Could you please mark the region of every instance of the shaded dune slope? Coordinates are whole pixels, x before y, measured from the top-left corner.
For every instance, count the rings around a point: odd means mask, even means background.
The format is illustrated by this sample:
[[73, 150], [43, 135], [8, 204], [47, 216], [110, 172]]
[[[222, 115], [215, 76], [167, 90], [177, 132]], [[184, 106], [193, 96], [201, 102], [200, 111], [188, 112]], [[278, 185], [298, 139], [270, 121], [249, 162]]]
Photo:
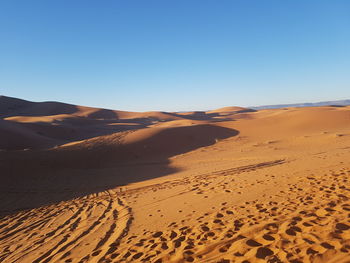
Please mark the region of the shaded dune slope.
[[[0, 147], [21, 149], [25, 144], [34, 149], [12, 151], [0, 150], [0, 262], [158, 262], [213, 262], [217, 263], [242, 262], [349, 262], [350, 240], [350, 169], [348, 160], [350, 155], [350, 107], [289, 108], [285, 109], [253, 111], [243, 108], [231, 107], [210, 111], [177, 113], [157, 112], [134, 113], [85, 107], [44, 104], [45, 114], [35, 110], [28, 114], [29, 108], [42, 107], [32, 103], [18, 100], [9, 110], [10, 101], [1, 106], [0, 134], [12, 139], [5, 144], [0, 139]], [[16, 138], [24, 140], [16, 145]], [[57, 141], [59, 146], [51, 148]], [[36, 144], [42, 146], [35, 150]]]
[[[10, 150], [33, 149], [41, 149], [53, 147], [71, 142], [119, 132], [150, 127], [157, 124], [171, 121], [192, 120], [208, 121], [211, 120], [222, 121], [222, 119], [214, 119], [221, 115], [217, 113], [196, 112], [180, 113], [160, 112], [156, 111], [146, 112], [132, 112], [95, 108], [75, 105], [58, 102], [32, 102], [4, 96], [0, 96], [0, 118], [3, 120], [0, 126], [0, 149]], [[18, 140], [15, 139], [20, 132], [22, 138]]]
[[[73, 198], [84, 195], [113, 188], [117, 186], [167, 175], [177, 170], [169, 165], [169, 158], [173, 156], [188, 152], [198, 148], [215, 144], [217, 140], [228, 138], [237, 135], [238, 131], [233, 129], [206, 124], [192, 126], [161, 128], [147, 128], [134, 131], [121, 132], [110, 135], [102, 136], [78, 142], [67, 144], [54, 149], [44, 150], [0, 153], [1, 169], [1, 179], [3, 183], [1, 187], [2, 192], [8, 199], [14, 189], [20, 189], [24, 192], [37, 191], [38, 197], [43, 189], [46, 198], [30, 202], [24, 200], [25, 205], [18, 202], [18, 206], [2, 207], [3, 214], [24, 207], [32, 207]], [[55, 194], [52, 201], [47, 193], [51, 189]], [[62, 195], [57, 195], [57, 192], [62, 192]], [[18, 194], [13, 197], [18, 199]], [[157, 165], [156, 169], [151, 165]], [[95, 180], [98, 173], [98, 181]], [[63, 189], [69, 189], [68, 193]], [[131, 169], [135, 173], [130, 173]], [[127, 175], [123, 174], [127, 170]]]
[[[0, 148], [8, 150], [33, 149], [41, 149], [64, 144], [70, 142], [123, 131], [142, 128], [146, 127], [156, 121], [172, 120], [179, 118], [160, 112], [147, 112], [143, 113], [120, 111], [79, 106], [57, 102], [33, 102], [2, 96], [0, 98], [0, 118], [4, 120], [0, 126], [0, 134], [2, 135], [0, 141]], [[14, 138], [20, 129], [22, 138], [16, 141]], [[14, 136], [10, 135], [12, 131]]]

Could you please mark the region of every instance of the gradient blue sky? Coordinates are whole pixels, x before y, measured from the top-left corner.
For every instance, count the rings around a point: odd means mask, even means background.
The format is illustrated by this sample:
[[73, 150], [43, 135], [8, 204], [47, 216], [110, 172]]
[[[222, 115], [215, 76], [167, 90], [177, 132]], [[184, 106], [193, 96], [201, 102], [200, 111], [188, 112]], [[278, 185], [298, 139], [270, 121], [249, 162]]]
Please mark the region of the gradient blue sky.
[[234, 105], [244, 106], [342, 99], [350, 99], [350, 1], [323, 0], [255, 0], [183, 1], [151, 0], [99, 1], [77, 0], [35, 1], [1, 0], [0, 5], [0, 94], [36, 101], [53, 100], [83, 105], [135, 111], [158, 110], [170, 111], [185, 110], [203, 110]]

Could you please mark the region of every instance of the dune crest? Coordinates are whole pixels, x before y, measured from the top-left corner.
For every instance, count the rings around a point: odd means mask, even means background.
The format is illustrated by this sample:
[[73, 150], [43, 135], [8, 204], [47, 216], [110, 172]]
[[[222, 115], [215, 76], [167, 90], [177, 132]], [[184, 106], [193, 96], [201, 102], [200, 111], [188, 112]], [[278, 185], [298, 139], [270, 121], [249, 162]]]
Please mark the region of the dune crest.
[[154, 112], [136, 113], [93, 108], [53, 102], [36, 103], [0, 96], [0, 149], [0, 201], [0, 261], [5, 263], [20, 262], [163, 262], [258, 262], [350, 262], [350, 164], [350, 107], [320, 107], [253, 110], [237, 107], [228, 107], [206, 112]]

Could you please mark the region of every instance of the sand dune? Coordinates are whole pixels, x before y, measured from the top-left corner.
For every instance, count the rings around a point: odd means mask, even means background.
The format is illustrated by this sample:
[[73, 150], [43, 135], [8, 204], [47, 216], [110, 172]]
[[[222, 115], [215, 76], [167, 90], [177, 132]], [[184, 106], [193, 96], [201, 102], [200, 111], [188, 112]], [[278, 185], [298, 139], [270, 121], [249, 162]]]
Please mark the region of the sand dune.
[[0, 131], [3, 138], [0, 142], [1, 189], [0, 194], [0, 262], [222, 262], [350, 262], [350, 164], [350, 107], [291, 108], [253, 111], [235, 106], [206, 112], [173, 113], [159, 112], [135, 113], [100, 109], [64, 104], [46, 103], [40, 104], [4, 97], [0, 97]]
[[30, 148], [35, 149], [39, 144], [43, 147], [48, 147], [51, 145], [55, 145], [58, 141], [42, 136], [38, 132], [34, 132], [34, 131], [30, 129], [9, 121], [0, 119], [1, 138], [0, 143], [0, 149], [16, 149], [18, 150]]
[[57, 102], [33, 102], [2, 96], [0, 98], [0, 117], [10, 123], [14, 123], [11, 127], [18, 127], [24, 137], [33, 138], [33, 140], [29, 139], [21, 139], [16, 143], [12, 143], [13, 139], [9, 138], [8, 128], [5, 129], [5, 123], [0, 126], [0, 148], [7, 150], [30, 149], [41, 149], [56, 146], [75, 141], [118, 132], [140, 128], [143, 128], [158, 122], [176, 120], [182, 118], [168, 113], [158, 112], [132, 112], [120, 111], [79, 106]]
[[248, 112], [252, 112], [253, 110], [241, 107], [238, 107], [232, 106], [230, 107], [225, 107], [209, 111], [205, 112], [208, 113], [237, 113]]

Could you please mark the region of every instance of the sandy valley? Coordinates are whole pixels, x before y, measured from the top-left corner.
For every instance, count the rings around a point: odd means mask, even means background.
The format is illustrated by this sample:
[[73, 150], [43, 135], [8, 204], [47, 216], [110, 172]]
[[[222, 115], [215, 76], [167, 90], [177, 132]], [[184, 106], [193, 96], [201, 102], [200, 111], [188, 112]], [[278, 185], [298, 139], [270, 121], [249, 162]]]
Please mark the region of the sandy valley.
[[26, 262], [40, 263], [49, 262], [222, 262], [292, 262], [350, 262], [350, 107], [327, 106], [321, 107], [273, 109], [257, 111], [234, 106], [205, 112], [130, 112], [99, 109], [53, 102], [36, 103], [2, 96], [0, 100], [0, 165], [1, 169], [0, 200], [0, 263]]

